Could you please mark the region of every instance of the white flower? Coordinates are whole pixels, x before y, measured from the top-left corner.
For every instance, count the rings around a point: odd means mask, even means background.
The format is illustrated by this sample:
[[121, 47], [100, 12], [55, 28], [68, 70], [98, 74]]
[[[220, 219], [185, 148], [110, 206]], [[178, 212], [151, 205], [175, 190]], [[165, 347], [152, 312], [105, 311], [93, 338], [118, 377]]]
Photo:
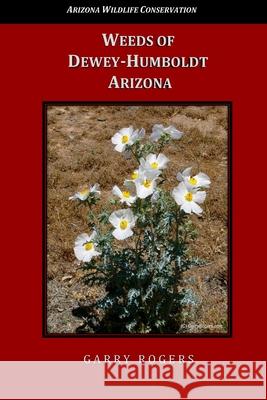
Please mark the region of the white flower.
[[128, 209], [123, 209], [115, 211], [111, 214], [109, 218], [109, 222], [116, 228], [112, 233], [114, 237], [118, 240], [123, 240], [133, 235], [133, 232], [131, 228], [133, 228], [135, 224], [136, 218], [133, 213], [132, 210]]
[[77, 259], [84, 262], [90, 262], [92, 258], [97, 256], [101, 254], [100, 252], [96, 251], [97, 244], [94, 241], [94, 240], [96, 236], [96, 232], [95, 231], [89, 236], [88, 234], [84, 233], [80, 234], [76, 239], [75, 242], [74, 252]]
[[[136, 192], [136, 188], [135, 183], [138, 178], [139, 178], [140, 174], [140, 172], [143, 170], [140, 166], [139, 169], [134, 170], [131, 174], [130, 177], [132, 179], [126, 179], [124, 182], [124, 187], [125, 185], [128, 189], [129, 187], [130, 192]], [[136, 198], [135, 199], [136, 201]]]
[[158, 156], [155, 154], [150, 154], [145, 158], [147, 159], [141, 158], [140, 163], [143, 169], [146, 170], [161, 170], [166, 168], [169, 161], [169, 160], [164, 154], [160, 153]]
[[180, 205], [182, 210], [186, 213], [187, 213], [191, 214], [192, 212], [198, 215], [199, 215], [203, 212], [202, 208], [196, 203], [202, 204], [200, 203], [203, 203], [206, 197], [206, 192], [204, 191], [199, 191], [195, 189], [189, 189], [184, 182], [181, 182], [178, 186], [173, 189], [172, 194], [173, 197], [177, 204]]
[[100, 187], [98, 183], [94, 184], [94, 185], [90, 187], [90, 193], [95, 193], [93, 194], [99, 195], [101, 194]]
[[140, 169], [138, 169], [134, 170], [131, 174], [131, 179], [126, 181], [127, 182], [133, 182], [137, 179], [138, 179], [140, 173]]
[[138, 178], [140, 178], [143, 172], [145, 171], [143, 167], [141, 166], [139, 166], [139, 168], [134, 170], [131, 174], [130, 177], [130, 179], [126, 179], [124, 182], [124, 185], [128, 187], [133, 191], [133, 188], [135, 188], [135, 182], [136, 182]]
[[154, 141], [158, 141], [162, 135], [168, 134], [173, 139], [179, 139], [182, 137], [183, 133], [178, 130], [173, 126], [171, 126], [164, 128], [164, 126], [160, 124], [155, 124], [152, 129], [151, 140]]
[[[128, 187], [125, 191], [121, 191], [118, 186], [114, 186], [112, 190], [112, 193], [120, 198], [120, 202], [122, 203], [126, 203], [129, 206], [135, 202], [136, 198], [136, 196], [133, 196], [130, 190], [130, 187]], [[127, 183], [128, 182], [125, 182], [126, 186], [128, 186]]]
[[140, 138], [144, 137], [145, 132], [144, 129], [139, 130], [141, 131], [135, 130], [134, 132], [133, 126], [131, 126], [127, 128], [123, 128], [113, 136], [111, 140], [114, 145], [115, 143], [115, 150], [119, 152], [123, 152], [128, 144], [128, 146], [129, 146], [133, 144]]
[[136, 190], [137, 196], [142, 199], [143, 199], [151, 195], [154, 191], [156, 187], [156, 178], [160, 175], [160, 171], [156, 170], [152, 171], [153, 170], [140, 170], [139, 173], [139, 177], [135, 180]]
[[142, 127], [139, 131], [138, 129], [134, 131], [134, 135], [133, 133], [134, 139], [133, 137], [134, 141], [135, 141], [139, 139], [141, 139], [145, 137], [145, 129], [143, 128]]
[[199, 187], [209, 188], [211, 182], [209, 176], [201, 172], [196, 175], [192, 176], [191, 175], [191, 169], [193, 168], [186, 168], [181, 174], [180, 171], [177, 175], [177, 180], [180, 181], [184, 181], [186, 185], [190, 188], [201, 188]]
[[82, 201], [84, 201], [89, 197], [90, 193], [93, 193], [95, 195], [100, 195], [101, 193], [100, 188], [98, 183], [96, 183], [96, 184], [92, 186], [86, 185], [84, 186], [77, 192], [72, 196], [69, 197], [69, 200], [74, 200], [78, 199]]

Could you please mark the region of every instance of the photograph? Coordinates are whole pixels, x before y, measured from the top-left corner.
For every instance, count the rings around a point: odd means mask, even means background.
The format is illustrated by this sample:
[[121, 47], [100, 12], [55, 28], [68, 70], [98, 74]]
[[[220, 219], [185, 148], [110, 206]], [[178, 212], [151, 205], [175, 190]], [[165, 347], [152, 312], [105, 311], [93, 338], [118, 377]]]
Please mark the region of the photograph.
[[231, 329], [231, 252], [230, 245], [231, 225], [230, 221], [231, 207], [231, 104], [222, 102], [206, 103], [63, 103], [44, 103], [44, 202], [44, 264], [43, 285], [44, 289], [43, 320], [45, 335], [80, 336], [116, 335], [127, 336], [229, 336]]

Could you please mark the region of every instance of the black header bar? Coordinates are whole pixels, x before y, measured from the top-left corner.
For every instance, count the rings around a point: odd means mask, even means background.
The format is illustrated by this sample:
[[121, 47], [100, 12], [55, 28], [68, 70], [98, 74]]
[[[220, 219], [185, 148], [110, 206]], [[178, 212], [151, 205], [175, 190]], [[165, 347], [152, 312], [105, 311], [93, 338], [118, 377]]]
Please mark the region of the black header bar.
[[20, 0], [17, 4], [10, 0], [2, 0], [0, 8], [0, 23], [104, 23], [179, 23], [267, 23], [267, 13], [265, 10], [265, 0], [259, 0], [240, 2], [236, 0], [224, 0], [220, 1], [212, 0], [153, 0], [126, 0], [118, 2], [113, 0], [69, 0], [64, 2], [57, 0], [50, 2], [46, 0], [31, 2]]

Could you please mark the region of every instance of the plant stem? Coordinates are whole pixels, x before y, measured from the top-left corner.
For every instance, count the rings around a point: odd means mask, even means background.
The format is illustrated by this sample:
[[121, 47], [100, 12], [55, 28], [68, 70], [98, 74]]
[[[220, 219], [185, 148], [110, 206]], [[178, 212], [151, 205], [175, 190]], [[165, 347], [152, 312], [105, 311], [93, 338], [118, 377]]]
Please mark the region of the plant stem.
[[133, 147], [132, 145], [130, 148], [130, 151], [131, 153], [138, 163], [139, 163], [139, 159], [136, 153], [134, 152]]
[[[98, 226], [97, 225], [96, 221], [97, 221], [96, 215], [95, 214], [92, 210], [92, 208], [90, 204], [89, 205], [88, 221], [88, 225], [94, 227]], [[91, 221], [92, 219], [92, 223]]]
[[179, 228], [180, 216], [177, 204], [175, 204], [175, 219], [176, 223], [175, 232], [175, 246], [176, 250], [175, 259], [175, 277], [174, 292], [177, 293], [178, 291], [178, 289], [177, 284], [180, 279], [180, 266], [178, 262], [178, 252], [177, 250], [179, 246]]

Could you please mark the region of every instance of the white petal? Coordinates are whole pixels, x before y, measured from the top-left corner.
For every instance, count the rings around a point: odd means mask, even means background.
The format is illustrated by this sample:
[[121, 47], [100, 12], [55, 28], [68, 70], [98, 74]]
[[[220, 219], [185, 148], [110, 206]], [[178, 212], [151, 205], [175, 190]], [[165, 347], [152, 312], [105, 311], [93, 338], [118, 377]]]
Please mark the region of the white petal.
[[76, 193], [74, 195], [69, 197], [69, 200], [76, 200], [78, 197]]
[[171, 137], [174, 139], [180, 139], [182, 137], [183, 133], [179, 131], [175, 131], [177, 132], [171, 132]]
[[116, 210], [115, 212], [112, 213], [109, 218], [109, 221], [114, 227], [118, 227], [119, 226], [120, 218], [117, 214]]
[[195, 193], [198, 189], [197, 185], [192, 185], [189, 180], [188, 177], [185, 177], [185, 180], [183, 182], [185, 185], [188, 191], [189, 191], [193, 193]]
[[191, 175], [191, 173], [192, 167], [190, 167], [186, 168], [182, 173], [182, 176], [185, 177], [190, 177]]
[[127, 144], [132, 144], [134, 143], [139, 139], [138, 130], [135, 130], [129, 138], [129, 143]]
[[91, 251], [85, 251], [82, 261], [85, 262], [90, 262], [93, 256], [93, 253], [95, 252]]
[[195, 214], [199, 215], [201, 214], [203, 210], [202, 209], [198, 204], [193, 201], [191, 202], [192, 204], [192, 210]]
[[97, 235], [97, 231], [96, 233], [95, 229], [89, 237], [89, 241], [88, 239], [89, 242], [93, 242]]
[[184, 180], [184, 177], [181, 172], [178, 172], [176, 176], [177, 180], [181, 182], [182, 181]]
[[189, 213], [191, 214], [192, 210], [192, 203], [194, 202], [185, 201], [184, 202], [181, 206], [181, 208], [184, 212]]
[[90, 238], [88, 234], [87, 233], [83, 233], [79, 235], [78, 236], [75, 241], [75, 246], [81, 246], [87, 242], [91, 241], [90, 240]]
[[131, 136], [133, 133], [133, 126], [128, 126], [130, 127], [123, 128], [118, 132], [122, 135], [120, 136], [126, 135]]
[[161, 132], [156, 132], [156, 131], [152, 133], [150, 137], [151, 139], [151, 141], [158, 141], [160, 138], [162, 134]]
[[174, 188], [171, 193], [172, 196], [177, 204], [180, 205], [183, 203], [182, 198], [182, 197], [178, 191], [177, 188]]
[[193, 194], [193, 201], [201, 204], [202, 203], [205, 201], [206, 196], [206, 192], [204, 191], [198, 191]]
[[92, 256], [94, 257], [98, 257], [96, 256], [101, 255], [101, 252], [94, 250], [92, 252]]
[[121, 143], [121, 138], [122, 134], [121, 136], [120, 132], [117, 132], [111, 139], [112, 143], [115, 144]]
[[185, 183], [184, 182], [180, 182], [176, 188], [177, 188], [178, 192], [184, 195], [187, 194], [188, 190]]
[[152, 162], [156, 162], [157, 158], [156, 154], [149, 153], [151, 154], [147, 155], [146, 160], [150, 165]]
[[165, 127], [164, 131], [171, 135], [172, 138], [175, 139], [180, 139], [182, 137], [183, 133], [175, 128], [174, 126], [170, 126], [166, 128]]
[[120, 142], [121, 143], [119, 143], [115, 146], [115, 150], [119, 152], [123, 152], [125, 150], [126, 144], [124, 144]]
[[[149, 171], [144, 171], [143, 176], [144, 179], [148, 179], [152, 181], [156, 181], [155, 180], [161, 173], [161, 171], [157, 170], [147, 170]], [[152, 182], [155, 183], [157, 182]]]
[[154, 189], [153, 190], [153, 186], [152, 184], [150, 188], [145, 188], [142, 184], [138, 184], [136, 187], [137, 191], [137, 196], [142, 199], [143, 199], [149, 196], [153, 193]]
[[118, 227], [121, 220], [121, 219], [125, 219], [129, 220], [133, 218], [134, 217], [133, 213], [131, 209], [119, 209], [121, 210], [117, 210], [112, 213], [109, 218], [109, 222], [115, 227]]
[[82, 246], [75, 246], [74, 249], [74, 253], [77, 259], [81, 261], [82, 261], [84, 256], [84, 252], [85, 252]]
[[129, 221], [129, 228], [133, 228], [135, 225], [137, 218], [135, 215], [131, 221]]
[[95, 184], [94, 185], [90, 187], [90, 192], [93, 193], [101, 194], [100, 187], [101, 186], [97, 183]]
[[158, 141], [158, 139], [162, 136], [164, 127], [162, 126], [164, 125], [156, 124], [155, 124], [152, 129], [152, 133], [150, 137], [152, 141]]
[[141, 168], [145, 169], [146, 167], [146, 160], [143, 158], [141, 158], [140, 161]]
[[194, 177], [197, 181], [197, 186], [205, 187], [207, 188], [209, 187], [211, 182], [209, 176], [201, 172], [195, 176]]
[[141, 176], [144, 172], [145, 174], [146, 169], [141, 165], [140, 165], [137, 171], [139, 176]]
[[126, 198], [121, 200], [121, 202], [125, 202], [130, 208], [132, 204], [136, 201], [136, 197], [130, 196], [130, 197], [126, 199]]
[[123, 218], [127, 219], [128, 221], [132, 221], [134, 219], [134, 215], [131, 209], [128, 209], [124, 210], [124, 213]]
[[115, 185], [112, 190], [112, 193], [120, 198], [122, 198], [122, 193], [118, 186], [116, 185]]
[[160, 153], [157, 158], [157, 161], [159, 165], [159, 168], [163, 169], [166, 168], [167, 164], [169, 161], [169, 160], [164, 154]]
[[186, 192], [185, 191], [180, 189], [179, 187], [175, 187], [172, 192], [172, 195], [174, 199], [178, 205], [182, 205], [185, 200], [185, 198], [184, 197]]
[[116, 214], [120, 219], [125, 218], [126, 213], [126, 209], [120, 209], [116, 211]]
[[141, 130], [138, 129], [134, 130], [133, 134], [132, 132], [132, 136], [134, 139], [135, 140], [144, 138], [145, 134], [145, 132], [144, 128], [139, 129]]
[[164, 128], [164, 126], [162, 125], [157, 124], [153, 126], [151, 138], [153, 141], [157, 141], [161, 136], [162, 134], [166, 133], [170, 135], [173, 139], [180, 139], [183, 134], [183, 133], [178, 130], [173, 126], [171, 126]]
[[122, 230], [123, 229], [116, 228], [112, 233], [114, 237], [118, 240], [123, 240], [133, 235], [133, 231], [130, 228]]
[[138, 135], [140, 139], [145, 137], [145, 129], [143, 128], [142, 127], [138, 133]]
[[89, 195], [89, 190], [88, 193], [83, 194], [77, 193], [77, 198], [78, 198], [83, 201], [87, 199]]
[[164, 126], [161, 124], [155, 124], [152, 128], [152, 133], [155, 132], [160, 132], [162, 134], [164, 130]]
[[136, 182], [136, 187], [137, 197], [140, 198], [145, 198], [146, 196], [146, 192], [144, 186], [139, 183]]
[[130, 138], [129, 136], [129, 140], [126, 144], [126, 145], [130, 146], [135, 143], [135, 141], [138, 139], [136, 137], [132, 136]]

